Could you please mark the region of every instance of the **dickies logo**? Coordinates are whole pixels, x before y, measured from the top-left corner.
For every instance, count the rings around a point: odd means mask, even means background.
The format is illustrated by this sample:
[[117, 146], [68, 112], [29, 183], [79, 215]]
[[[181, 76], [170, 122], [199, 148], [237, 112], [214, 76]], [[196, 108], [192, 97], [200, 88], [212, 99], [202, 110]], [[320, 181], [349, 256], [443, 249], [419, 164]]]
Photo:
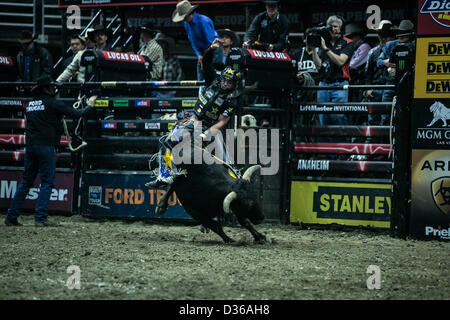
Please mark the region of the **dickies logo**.
[[420, 13], [424, 14], [429, 13], [433, 20], [440, 25], [450, 28], [450, 1], [446, 0], [426, 0], [421, 8]]
[[435, 180], [431, 183], [432, 195], [434, 201], [439, 210], [446, 215], [450, 215], [450, 177], [443, 177]]

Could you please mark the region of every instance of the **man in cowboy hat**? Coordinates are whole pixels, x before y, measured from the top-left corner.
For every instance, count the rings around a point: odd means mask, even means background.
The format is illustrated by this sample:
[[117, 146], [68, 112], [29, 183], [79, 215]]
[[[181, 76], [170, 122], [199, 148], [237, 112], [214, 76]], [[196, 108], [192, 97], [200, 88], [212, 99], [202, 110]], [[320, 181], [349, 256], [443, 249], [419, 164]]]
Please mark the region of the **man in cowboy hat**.
[[18, 42], [20, 43], [21, 49], [17, 56], [17, 61], [19, 73], [17, 81], [34, 82], [44, 74], [51, 75], [51, 72], [53, 64], [53, 60], [51, 55], [48, 50], [35, 42], [37, 35], [33, 36], [31, 32], [27, 31], [22, 31]]
[[[156, 40], [160, 45], [163, 51], [164, 63], [162, 69], [162, 78], [166, 81], [181, 81], [183, 77], [183, 73], [179, 59], [172, 53], [175, 47], [175, 42], [173, 38], [161, 33], [156, 37]], [[175, 91], [171, 91], [166, 94], [169, 98], [175, 96], [176, 92]]]
[[138, 54], [146, 56], [151, 60], [152, 64], [152, 69], [150, 73], [151, 78], [147, 80], [162, 80], [162, 69], [164, 62], [163, 50], [160, 45], [155, 38], [159, 31], [154, 27], [153, 23], [150, 22], [139, 28], [140, 34], [140, 42], [142, 45], [138, 53]]
[[111, 51], [111, 47], [108, 43], [108, 30], [101, 24], [99, 24], [95, 26], [93, 31], [91, 31], [92, 33], [91, 38], [93, 38], [96, 44], [96, 49], [99, 50], [107, 51]]
[[86, 67], [81, 65], [81, 59], [86, 50], [95, 50], [94, 31], [93, 27], [86, 30], [86, 37], [82, 37], [85, 39], [85, 48], [79, 51], [74, 57], [72, 61], [59, 76], [56, 80], [56, 82], [65, 82], [71, 79], [75, 79], [78, 82], [85, 82]]
[[264, 3], [265, 3], [266, 11], [257, 15], [253, 20], [243, 39], [243, 47], [247, 48], [255, 41], [262, 43], [267, 45], [267, 51], [284, 51], [287, 47], [287, 40], [289, 32], [289, 22], [286, 16], [279, 13], [279, 1], [273, 0], [265, 0]]
[[[215, 38], [219, 38], [219, 36], [215, 29], [213, 21], [207, 16], [196, 13], [195, 11], [199, 5], [191, 5], [188, 0], [183, 0], [178, 3], [172, 15], [172, 22], [180, 22], [184, 21], [184, 26], [192, 47], [198, 59], [197, 68], [197, 80], [200, 81], [204, 80], [203, 67], [202, 62], [204, 53], [214, 40]], [[218, 61], [222, 59], [220, 51], [217, 51], [214, 59]]]
[[[218, 74], [225, 68], [226, 64], [226, 59], [229, 53], [231, 48], [240, 46], [239, 39], [238, 35], [229, 29], [222, 29], [217, 31], [221, 39], [216, 38], [210, 46], [205, 52], [203, 60], [203, 66], [205, 78], [206, 86], [209, 86]], [[216, 51], [220, 51], [219, 50], [223, 52], [223, 59], [220, 61], [213, 61], [214, 56]]]
[[[392, 53], [398, 45], [405, 45], [411, 47], [411, 50], [414, 50], [413, 42], [415, 33], [414, 30], [414, 24], [409, 20], [406, 19], [401, 21], [397, 30], [396, 40], [391, 41], [387, 42], [382, 51], [377, 61], [377, 66], [385, 68], [386, 72], [385, 74], [386, 84], [391, 85], [395, 84], [395, 80], [396, 66], [393, 62], [391, 58]], [[382, 102], [392, 102], [395, 92], [394, 90], [384, 90], [383, 95]]]
[[[381, 53], [383, 48], [386, 44], [386, 43], [395, 39], [396, 29], [390, 20], [381, 20], [378, 27], [375, 31], [378, 34], [379, 44], [370, 50], [368, 54], [368, 59], [365, 68], [365, 84], [370, 85], [382, 85], [386, 84], [385, 73], [385, 68], [377, 66], [377, 60]], [[389, 115], [385, 114], [368, 114], [368, 121], [369, 125], [388, 125]], [[370, 89], [363, 92], [363, 96], [370, 102], [382, 102], [383, 90], [370, 90]], [[368, 138], [365, 143], [380, 143], [384, 141], [379, 138]]]
[[65, 115], [77, 118], [82, 116], [88, 112], [94, 104], [96, 97], [92, 97], [87, 101], [88, 107], [81, 110], [74, 109], [55, 99], [55, 87], [50, 76], [45, 75], [37, 80], [37, 85], [31, 90], [34, 95], [34, 99], [30, 101], [25, 109], [27, 122], [25, 131], [26, 141], [23, 178], [18, 187], [9, 208], [5, 221], [6, 226], [20, 226], [18, 219], [21, 212], [22, 205], [39, 172], [41, 183], [35, 209], [35, 227], [42, 227], [55, 226], [48, 221], [48, 205], [52, 191], [54, 181], [56, 164], [56, 157], [55, 146], [59, 146], [61, 135], [63, 131], [61, 119]]

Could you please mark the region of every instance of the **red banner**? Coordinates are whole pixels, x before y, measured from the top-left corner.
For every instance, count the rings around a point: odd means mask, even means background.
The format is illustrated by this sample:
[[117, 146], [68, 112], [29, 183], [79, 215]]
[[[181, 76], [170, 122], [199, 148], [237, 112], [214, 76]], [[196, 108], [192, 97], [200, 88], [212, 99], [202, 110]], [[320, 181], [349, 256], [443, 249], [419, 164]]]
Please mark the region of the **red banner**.
[[[154, 1], [123, 0], [58, 0], [58, 7], [63, 8], [73, 5], [81, 7], [91, 7], [114, 6], [133, 6], [156, 5], [164, 5], [171, 4], [176, 5], [179, 1], [158, 0]], [[193, 4], [222, 3], [245, 2], [256, 2], [261, 0], [203, 0], [197, 1], [189, 1]]]
[[248, 49], [248, 51], [253, 59], [272, 60], [277, 61], [281, 61], [290, 62], [291, 60], [290, 56], [286, 53], [282, 52], [271, 52], [256, 50], [252, 49]]
[[450, 34], [450, 1], [444, 0], [419, 0], [418, 15], [418, 35], [429, 35]]
[[140, 55], [136, 54], [125, 53], [106, 51], [102, 51], [103, 57], [104, 55], [105, 60], [112, 61], [128, 62], [139, 63], [145, 63], [145, 59]]
[[[25, 145], [26, 141], [25, 140], [25, 135], [13, 134], [0, 134], [0, 144], [19, 145]], [[68, 142], [66, 137], [61, 137], [60, 141], [60, 145], [63, 146], [67, 146]]]
[[345, 143], [295, 143], [295, 152], [325, 153], [348, 154], [366, 154], [375, 155], [388, 154], [391, 150], [391, 146], [388, 144], [367, 144]]
[[10, 57], [0, 56], [0, 65], [10, 66], [14, 66], [13, 60]]
[[[55, 176], [54, 184], [51, 195], [49, 205], [49, 210], [53, 211], [72, 212], [74, 177], [74, 173], [65, 173], [57, 172]], [[0, 171], [0, 208], [4, 209], [8, 208], [13, 197], [22, 178], [22, 171]], [[23, 206], [24, 209], [34, 209], [39, 192], [40, 180], [38, 176], [26, 199]]]

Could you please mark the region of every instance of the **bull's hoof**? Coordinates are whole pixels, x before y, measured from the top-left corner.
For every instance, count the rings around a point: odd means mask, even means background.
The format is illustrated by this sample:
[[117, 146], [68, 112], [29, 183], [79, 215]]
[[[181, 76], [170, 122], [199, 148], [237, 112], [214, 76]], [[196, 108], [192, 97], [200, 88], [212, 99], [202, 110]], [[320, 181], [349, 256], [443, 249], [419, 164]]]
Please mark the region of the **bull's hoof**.
[[230, 244], [236, 242], [234, 240], [228, 237], [226, 238], [223, 239], [223, 240], [226, 244]]
[[266, 244], [267, 242], [267, 240], [265, 236], [261, 234], [261, 235], [255, 238], [254, 241], [255, 244]]
[[210, 231], [211, 230], [207, 228], [202, 225], [201, 224], [200, 231], [203, 233], [209, 233]]
[[164, 214], [167, 210], [167, 206], [162, 206], [164, 207], [157, 206], [155, 210], [155, 213], [159, 215], [160, 215]]

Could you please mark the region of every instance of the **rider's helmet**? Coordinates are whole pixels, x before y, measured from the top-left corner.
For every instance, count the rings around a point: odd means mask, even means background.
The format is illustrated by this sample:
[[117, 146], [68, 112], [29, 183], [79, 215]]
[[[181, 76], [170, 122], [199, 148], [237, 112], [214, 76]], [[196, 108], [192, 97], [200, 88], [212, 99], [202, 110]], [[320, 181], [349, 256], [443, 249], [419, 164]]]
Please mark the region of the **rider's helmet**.
[[221, 93], [230, 93], [234, 91], [237, 87], [242, 79], [240, 71], [227, 66], [221, 73], [219, 85]]

